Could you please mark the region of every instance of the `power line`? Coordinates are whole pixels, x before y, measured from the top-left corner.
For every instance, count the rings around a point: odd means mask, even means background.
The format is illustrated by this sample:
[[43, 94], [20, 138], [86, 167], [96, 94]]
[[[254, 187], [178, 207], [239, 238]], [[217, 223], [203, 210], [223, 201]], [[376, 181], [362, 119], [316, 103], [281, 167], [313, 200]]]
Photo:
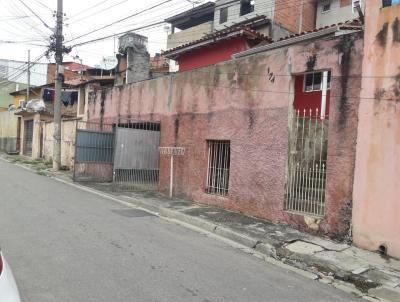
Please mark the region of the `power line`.
[[34, 1], [51, 12], [52, 14], [54, 13], [54, 9], [51, 8], [42, 2], [38, 0], [34, 0]]
[[[0, 82], [0, 87], [5, 87], [11, 85], [13, 81], [20, 77], [21, 76], [26, 72], [27, 72], [28, 68], [27, 67], [22, 70], [23, 71], [18, 71], [8, 77], [7, 81]], [[44, 57], [46, 53], [43, 53], [33, 61], [31, 62], [30, 66], [34, 66], [35, 65]], [[27, 66], [29, 65], [26, 63], [21, 66], [21, 67], [26, 65]]]
[[51, 31], [53, 32], [53, 31], [49, 25], [38, 15], [27, 5], [25, 3], [23, 0], [19, 0], [25, 7], [39, 19], [43, 25]]
[[25, 15], [24, 16], [18, 17], [8, 17], [1, 19], [0, 18], [0, 22], [8, 21], [17, 20], [25, 18], [29, 18], [32, 16]]
[[[157, 4], [142, 10], [137, 12], [133, 14], [118, 20], [106, 25], [99, 28], [86, 33], [79, 36], [74, 39], [67, 41], [66, 43], [73, 41], [91, 34], [98, 31], [116, 24], [141, 14], [163, 5], [167, 3], [174, 1], [172, 0], [166, 0]], [[23, 0], [19, 0], [21, 1]]]
[[47, 45], [39, 44], [30, 43], [30, 41], [18, 41], [4, 40], [0, 40], [0, 44], [19, 44], [32, 46], [41, 47], [47, 47]]
[[[138, 30], [157, 25], [160, 25], [165, 23], [164, 21], [160, 21], [148, 25], [126, 31], [108, 36], [102, 37], [103, 38], [98, 38], [84, 42], [73, 45], [72, 46], [72, 47], [79, 46], [91, 43], [97, 42], [103, 40], [108, 39], [116, 35], [124, 34], [133, 31]], [[236, 0], [232, 0], [232, 1], [216, 6], [215, 7], [215, 8], [220, 7], [225, 7], [229, 4], [234, 2], [236, 6], [237, 5], [237, 1]], [[286, 4], [293, 3], [292, 0], [286, 0], [285, 2]], [[272, 3], [273, 1], [271, 0], [271, 4], [270, 8], [272, 8], [276, 6]], [[276, 12], [280, 10], [287, 10], [287, 8], [283, 8], [278, 10], [275, 9], [275, 13]], [[73, 39], [75, 40], [83, 36], [85, 35], [83, 35]], [[110, 26], [115, 24], [119, 22], [115, 22], [109, 25]], [[93, 32], [88, 32], [90, 33], [84, 34], [87, 35]], [[173, 0], [170, 0], [166, 2], [169, 2]], [[67, 42], [71, 42], [73, 40], [71, 40]], [[229, 6], [233, 6], [235, 5], [231, 5]], [[191, 15], [187, 16], [190, 17], [190, 16]]]
[[146, 28], [151, 26], [160, 25], [165, 23], [164, 21], [160, 21], [158, 22], [140, 27], [121, 32], [104, 37], [99, 38], [83, 42], [72, 45], [71, 47], [75, 47], [84, 45], [99, 41], [107, 39], [112, 38], [116, 35], [122, 35], [130, 32], [135, 31]]
[[[84, 14], [93, 8], [98, 7], [105, 3], [106, 2], [111, 1], [109, 0], [103, 0], [103, 1], [99, 3], [84, 9], [80, 12], [79, 12], [70, 18], [66, 18], [66, 20], [64, 21], [72, 20], [76, 18], [78, 16]], [[127, 2], [129, 0], [123, 0], [125, 1], [121, 1], [123, 2]], [[83, 18], [78, 19], [80, 20]], [[86, 18], [88, 17], [83, 17]], [[93, 14], [95, 14], [94, 12]], [[74, 22], [76, 22], [75, 20]]]
[[[31, 33], [32, 30], [36, 31], [37, 34], [42, 38], [43, 38], [47, 39], [48, 35], [48, 34], [40, 30], [36, 25], [35, 23], [34, 25], [26, 23], [26, 19], [21, 19], [21, 22], [23, 22], [18, 24], [25, 24], [29, 29], [24, 28], [26, 29], [18, 28], [21, 30], [22, 30], [27, 33]], [[8, 6], [14, 11], [14, 15], [19, 16], [20, 16], [19, 12], [22, 10], [17, 6], [16, 6], [14, 2], [11, 1], [6, 3], [12, 6]], [[16, 25], [16, 24], [11, 25], [15, 28], [17, 28]]]

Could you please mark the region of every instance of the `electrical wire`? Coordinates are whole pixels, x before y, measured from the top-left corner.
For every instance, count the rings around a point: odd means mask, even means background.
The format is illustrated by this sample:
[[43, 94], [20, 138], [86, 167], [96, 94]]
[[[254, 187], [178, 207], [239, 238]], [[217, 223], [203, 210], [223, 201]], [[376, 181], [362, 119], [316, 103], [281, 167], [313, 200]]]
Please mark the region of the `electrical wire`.
[[43, 25], [51, 31], [53, 32], [52, 28], [37, 14], [27, 5], [26, 4], [23, 0], [17, 0], [21, 3], [34, 15], [40, 20]]
[[[98, 38], [84, 42], [79, 43], [74, 45], [72, 45], [72, 47], [77, 46], [79, 46], [87, 44], [96, 42], [107, 39], [114, 36], [115, 34], [114, 35], [106, 36], [102, 38]], [[117, 35], [122, 34], [124, 34], [128, 32], [135, 31], [140, 29], [144, 29], [148, 27], [156, 25], [166, 23], [164, 22], [160, 21], [148, 25], [122, 32], [117, 34]], [[220, 7], [224, 6], [225, 8], [228, 4], [232, 3], [236, 3], [234, 4], [237, 5], [237, 0], [233, 0], [231, 1], [217, 6], [215, 7]], [[293, 0], [288, 0], [284, 2], [287, 3], [293, 3]], [[287, 10], [287, 8], [283, 8], [279, 10]], [[79, 38], [78, 36], [75, 40]], [[304, 1], [308, 2], [307, 0]], [[191, 15], [187, 16], [190, 17], [190, 16]], [[230, 5], [233, 6], [235, 5]], [[70, 42], [72, 41], [67, 41]], [[274, 0], [270, 0], [272, 1]]]
[[[96, 32], [103, 29], [111, 26], [121, 22], [129, 19], [136, 16], [154, 9], [172, 1], [174, 0], [165, 0], [155, 5], [149, 7], [145, 9], [139, 11], [135, 13], [123, 18], [106, 25], [103, 26], [99, 28], [86, 33], [79, 36], [74, 39], [68, 41], [65, 43], [71, 42], [78, 39], [86, 36]], [[19, 0], [21, 1], [23, 0]]]
[[[102, 12], [116, 7], [117, 6], [130, 0], [124, 0], [120, 2], [102, 9], [99, 11], [95, 11], [90, 13], [89, 15], [81, 17], [76, 20], [74, 19], [78, 16], [90, 10], [88, 9], [84, 10], [69, 18], [66, 18], [66, 21], [70, 21], [70, 20], [74, 21], [72, 23], [75, 24], [82, 20], [89, 18], [94, 15], [97, 15]], [[91, 7], [90, 9], [94, 7], [99, 7], [101, 4], [106, 2], [110, 0], [106, 0], [98, 4], [97, 4]], [[71, 22], [69, 22], [70, 23], [71, 25]]]

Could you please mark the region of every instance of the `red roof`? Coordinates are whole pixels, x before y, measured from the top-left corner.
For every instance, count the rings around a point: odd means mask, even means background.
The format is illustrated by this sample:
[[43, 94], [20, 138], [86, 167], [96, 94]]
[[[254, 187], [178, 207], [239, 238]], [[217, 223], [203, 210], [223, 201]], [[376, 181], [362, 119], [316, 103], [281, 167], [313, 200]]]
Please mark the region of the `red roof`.
[[346, 22], [334, 24], [327, 26], [315, 29], [311, 31], [305, 31], [298, 34], [294, 34], [283, 37], [276, 41], [256, 31], [252, 30], [248, 27], [244, 26], [240, 27], [234, 27], [224, 30], [218, 31], [212, 34], [206, 35], [202, 38], [179, 46], [168, 50], [162, 53], [165, 57], [172, 58], [176, 57], [180, 54], [184, 53], [190, 50], [215, 43], [221, 40], [228, 39], [234, 37], [241, 36], [245, 36], [251, 39], [258, 39], [261, 43], [255, 47], [271, 44], [277, 42], [291, 39], [297, 37], [305, 36], [311, 33], [316, 32], [322, 31], [331, 28], [336, 28], [339, 30], [358, 30], [362, 29], [362, 24], [359, 19], [355, 19]]
[[233, 27], [228, 29], [215, 32], [211, 34], [205, 35], [203, 38], [196, 40], [190, 42], [176, 47], [165, 51], [162, 54], [166, 57], [172, 56], [178, 53], [180, 54], [189, 50], [207, 45], [213, 44], [219, 41], [233, 38], [235, 37], [244, 36], [249, 39], [254, 40], [258, 40], [258, 42], [267, 41], [272, 41], [270, 38], [256, 31], [252, 30], [248, 27], [243, 26], [241, 27]]
[[304, 31], [299, 34], [294, 34], [283, 37], [278, 40], [279, 41], [285, 40], [288, 39], [295, 37], [302, 36], [313, 32], [317, 32], [326, 29], [331, 28], [335, 28], [335, 27], [341, 30], [356, 30], [361, 28], [362, 24], [360, 20], [359, 19], [355, 19], [353, 20], [352, 20], [341, 23], [334, 24], [323, 27], [317, 28], [311, 31]]

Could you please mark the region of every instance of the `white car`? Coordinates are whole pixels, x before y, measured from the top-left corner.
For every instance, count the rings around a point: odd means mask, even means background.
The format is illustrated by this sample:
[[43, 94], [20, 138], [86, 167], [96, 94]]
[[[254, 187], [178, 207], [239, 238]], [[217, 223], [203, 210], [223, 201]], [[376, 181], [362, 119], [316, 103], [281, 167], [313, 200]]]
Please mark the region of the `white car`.
[[20, 302], [20, 298], [18, 290], [12, 273], [10, 268], [3, 255], [1, 251], [0, 252], [0, 302]]

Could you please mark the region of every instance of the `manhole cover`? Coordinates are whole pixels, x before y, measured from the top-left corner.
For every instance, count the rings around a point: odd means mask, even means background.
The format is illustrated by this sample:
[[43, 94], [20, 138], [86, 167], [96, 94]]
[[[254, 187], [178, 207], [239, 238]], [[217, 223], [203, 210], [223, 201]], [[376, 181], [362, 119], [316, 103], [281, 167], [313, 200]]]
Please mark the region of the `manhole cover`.
[[134, 218], [137, 217], [154, 217], [156, 216], [148, 212], [138, 209], [122, 209], [120, 210], [110, 210], [114, 213], [121, 216]]

